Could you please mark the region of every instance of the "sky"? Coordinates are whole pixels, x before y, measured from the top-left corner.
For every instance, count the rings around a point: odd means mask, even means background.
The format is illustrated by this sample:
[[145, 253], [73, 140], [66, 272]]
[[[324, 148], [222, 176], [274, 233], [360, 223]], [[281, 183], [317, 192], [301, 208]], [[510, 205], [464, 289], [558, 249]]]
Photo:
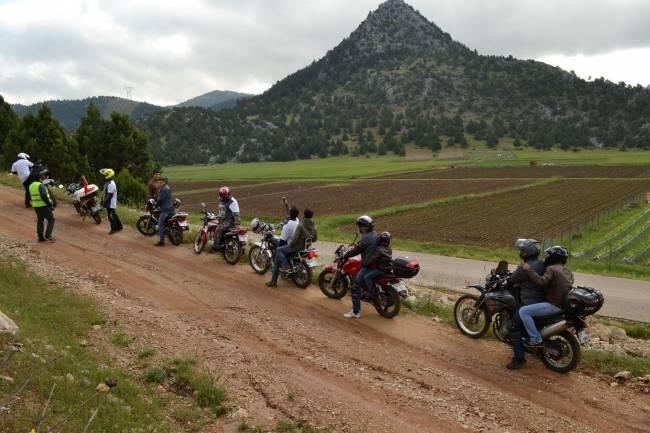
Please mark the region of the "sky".
[[[96, 0], [0, 0], [0, 94], [9, 102], [26, 104], [52, 99], [74, 99], [100, 95], [126, 96], [125, 87], [132, 87], [132, 98], [160, 105], [171, 105], [213, 90], [231, 90], [259, 94], [276, 82], [324, 55], [352, 32], [381, 1], [377, 0]], [[649, 85], [650, 78], [650, 0], [409, 0], [410, 4], [454, 38], [482, 54], [511, 55], [520, 58], [540, 60], [575, 72], [585, 79], [603, 77], [615, 82]]]

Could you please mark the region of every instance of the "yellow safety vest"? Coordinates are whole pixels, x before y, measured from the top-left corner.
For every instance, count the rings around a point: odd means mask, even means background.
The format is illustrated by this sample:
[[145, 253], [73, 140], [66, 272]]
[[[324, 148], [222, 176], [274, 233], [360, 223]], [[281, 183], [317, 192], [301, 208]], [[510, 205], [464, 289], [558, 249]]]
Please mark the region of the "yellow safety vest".
[[[39, 189], [42, 183], [38, 181], [34, 181], [36, 182], [31, 183], [29, 187], [29, 191], [31, 199], [32, 207], [35, 208], [44, 207], [48, 206], [46, 202], [42, 199]], [[50, 198], [49, 193], [46, 187], [46, 194], [49, 200]]]

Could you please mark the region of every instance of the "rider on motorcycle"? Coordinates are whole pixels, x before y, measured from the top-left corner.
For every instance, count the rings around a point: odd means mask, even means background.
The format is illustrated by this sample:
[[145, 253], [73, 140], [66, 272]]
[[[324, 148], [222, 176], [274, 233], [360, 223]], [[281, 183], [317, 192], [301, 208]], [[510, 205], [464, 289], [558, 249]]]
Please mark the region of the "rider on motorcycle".
[[32, 167], [35, 165], [29, 160], [30, 156], [22, 152], [17, 155], [18, 159], [12, 164], [11, 169], [11, 173], [17, 175], [21, 183], [23, 184], [25, 192], [25, 197], [24, 201], [26, 209], [30, 207], [30, 196], [29, 187], [32, 182], [38, 180], [37, 178], [32, 179], [31, 173]]
[[174, 208], [172, 192], [165, 178], [161, 178], [161, 187], [158, 193], [158, 196], [156, 200], [156, 206], [160, 208], [161, 211], [158, 223], [159, 233], [159, 241], [155, 246], [164, 246], [165, 244], [164, 238], [165, 232], [165, 225], [168, 219], [174, 215]]
[[360, 254], [362, 259], [362, 267], [357, 276], [352, 286], [353, 294], [352, 310], [343, 316], [350, 319], [360, 319], [361, 302], [362, 286], [366, 283], [365, 278], [368, 273], [373, 270], [369, 267], [378, 242], [378, 237], [375, 231], [373, 219], [367, 215], [363, 215], [358, 218], [356, 222], [361, 239], [340, 259], [345, 262], [350, 258]]
[[[535, 272], [541, 276], [544, 272], [545, 266], [543, 262], [539, 260], [541, 249], [539, 242], [532, 239], [520, 239], [516, 241], [515, 245], [519, 250], [519, 255], [523, 262], [513, 273], [508, 280], [508, 286], [518, 285], [519, 289], [521, 304], [523, 306], [544, 302], [544, 292], [541, 286], [530, 279], [527, 272], [524, 268], [525, 263]], [[512, 335], [514, 356], [511, 362], [507, 364], [507, 369], [517, 369], [522, 367], [525, 363], [525, 352], [522, 337], [524, 330], [524, 326], [518, 311], [514, 314], [515, 330]]]
[[273, 238], [273, 241], [276, 247], [280, 247], [289, 244], [287, 243], [291, 240], [299, 225], [299, 211], [295, 206], [288, 209], [288, 218], [282, 227], [282, 231], [279, 238]]
[[375, 283], [376, 279], [386, 274], [390, 274], [392, 271], [392, 250], [390, 246], [391, 240], [392, 238], [390, 232], [383, 232], [378, 235], [377, 245], [368, 261], [372, 270], [365, 274], [364, 279], [365, 284], [368, 290], [368, 297], [372, 300], [376, 295]]
[[220, 218], [218, 227], [215, 233], [214, 242], [209, 252], [217, 252], [221, 246], [221, 240], [224, 234], [240, 225], [240, 210], [237, 200], [232, 195], [229, 187], [223, 185], [219, 190], [219, 199], [224, 209], [224, 213]]
[[289, 266], [289, 261], [288, 256], [299, 251], [306, 249], [307, 245], [307, 240], [311, 240], [312, 243], [317, 241], [317, 231], [316, 226], [313, 221], [313, 211], [307, 207], [303, 214], [304, 218], [295, 230], [287, 245], [279, 247], [276, 251], [276, 257], [273, 266], [271, 280], [265, 284], [268, 287], [277, 287], [277, 282], [280, 272], [280, 265], [286, 270]]
[[567, 294], [572, 287], [574, 282], [574, 277], [572, 272], [565, 267], [569, 256], [567, 250], [560, 246], [555, 246], [545, 250], [546, 257], [545, 262], [546, 267], [543, 276], [534, 271], [528, 263], [523, 264], [523, 268], [532, 282], [544, 288], [544, 295], [545, 301], [521, 307], [519, 311], [519, 315], [525, 327], [530, 340], [528, 344], [529, 347], [538, 347], [543, 341], [534, 321], [534, 317], [550, 315], [561, 312], [563, 304]]

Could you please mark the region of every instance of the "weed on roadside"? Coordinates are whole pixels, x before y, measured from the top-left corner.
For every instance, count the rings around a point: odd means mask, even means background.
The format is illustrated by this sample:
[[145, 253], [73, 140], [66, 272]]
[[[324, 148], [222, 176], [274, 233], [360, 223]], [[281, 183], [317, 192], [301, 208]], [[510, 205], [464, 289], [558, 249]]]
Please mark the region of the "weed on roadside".
[[133, 338], [126, 334], [120, 331], [114, 332], [111, 338], [112, 343], [118, 346], [123, 347], [129, 347], [134, 340]]
[[592, 369], [606, 375], [612, 376], [621, 371], [631, 371], [635, 376], [640, 377], [650, 374], [650, 358], [644, 357], [636, 357], [629, 355], [620, 355], [610, 352], [605, 352], [594, 350], [585, 350], [582, 354], [581, 369]]
[[449, 305], [445, 304], [440, 298], [430, 293], [426, 294], [413, 300], [408, 300], [404, 301], [404, 306], [418, 314], [431, 317], [438, 317], [446, 323], [450, 324], [454, 324], [453, 313], [453, 308]]

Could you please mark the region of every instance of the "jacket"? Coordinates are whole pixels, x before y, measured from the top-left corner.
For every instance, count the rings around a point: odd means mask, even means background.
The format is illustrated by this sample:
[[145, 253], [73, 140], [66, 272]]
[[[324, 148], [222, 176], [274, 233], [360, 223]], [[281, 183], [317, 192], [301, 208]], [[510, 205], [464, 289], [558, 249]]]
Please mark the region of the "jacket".
[[295, 251], [300, 251], [306, 249], [306, 240], [310, 238], [312, 243], [317, 241], [317, 230], [315, 225], [312, 219], [308, 218], [304, 218], [295, 230], [293, 235], [291, 239], [288, 243], [290, 250]]
[[392, 260], [392, 250], [390, 246], [377, 245], [368, 259], [368, 263], [362, 263], [363, 266], [368, 266], [375, 265], [377, 269], [378, 269], [385, 273], [389, 273], [392, 272], [393, 261]]
[[33, 208], [47, 207], [51, 209], [54, 207], [49, 195], [49, 192], [45, 184], [44, 184], [39, 181], [33, 181], [29, 187], [29, 191]]
[[[519, 285], [520, 289], [520, 296], [522, 305], [529, 305], [545, 301], [544, 296], [544, 291], [542, 287], [531, 280], [526, 272], [520, 264], [510, 277], [508, 281], [511, 285]], [[533, 259], [526, 261], [531, 267], [533, 271], [540, 275], [544, 274], [545, 264], [538, 259]]]
[[567, 294], [574, 284], [574, 276], [571, 271], [561, 264], [554, 264], [556, 265], [547, 266], [542, 277], [531, 269], [527, 271], [528, 276], [532, 282], [544, 288], [544, 296], [546, 301], [558, 307], [562, 308]]
[[163, 211], [169, 212], [174, 210], [173, 201], [171, 190], [168, 185], [164, 184], [160, 190], [158, 197], [156, 201], [156, 205]]
[[377, 233], [374, 231], [362, 234], [361, 239], [344, 255], [343, 259], [347, 260], [349, 258], [361, 254], [361, 258], [363, 266], [367, 266], [371, 263], [370, 259], [372, 256], [377, 245], [378, 239]]

